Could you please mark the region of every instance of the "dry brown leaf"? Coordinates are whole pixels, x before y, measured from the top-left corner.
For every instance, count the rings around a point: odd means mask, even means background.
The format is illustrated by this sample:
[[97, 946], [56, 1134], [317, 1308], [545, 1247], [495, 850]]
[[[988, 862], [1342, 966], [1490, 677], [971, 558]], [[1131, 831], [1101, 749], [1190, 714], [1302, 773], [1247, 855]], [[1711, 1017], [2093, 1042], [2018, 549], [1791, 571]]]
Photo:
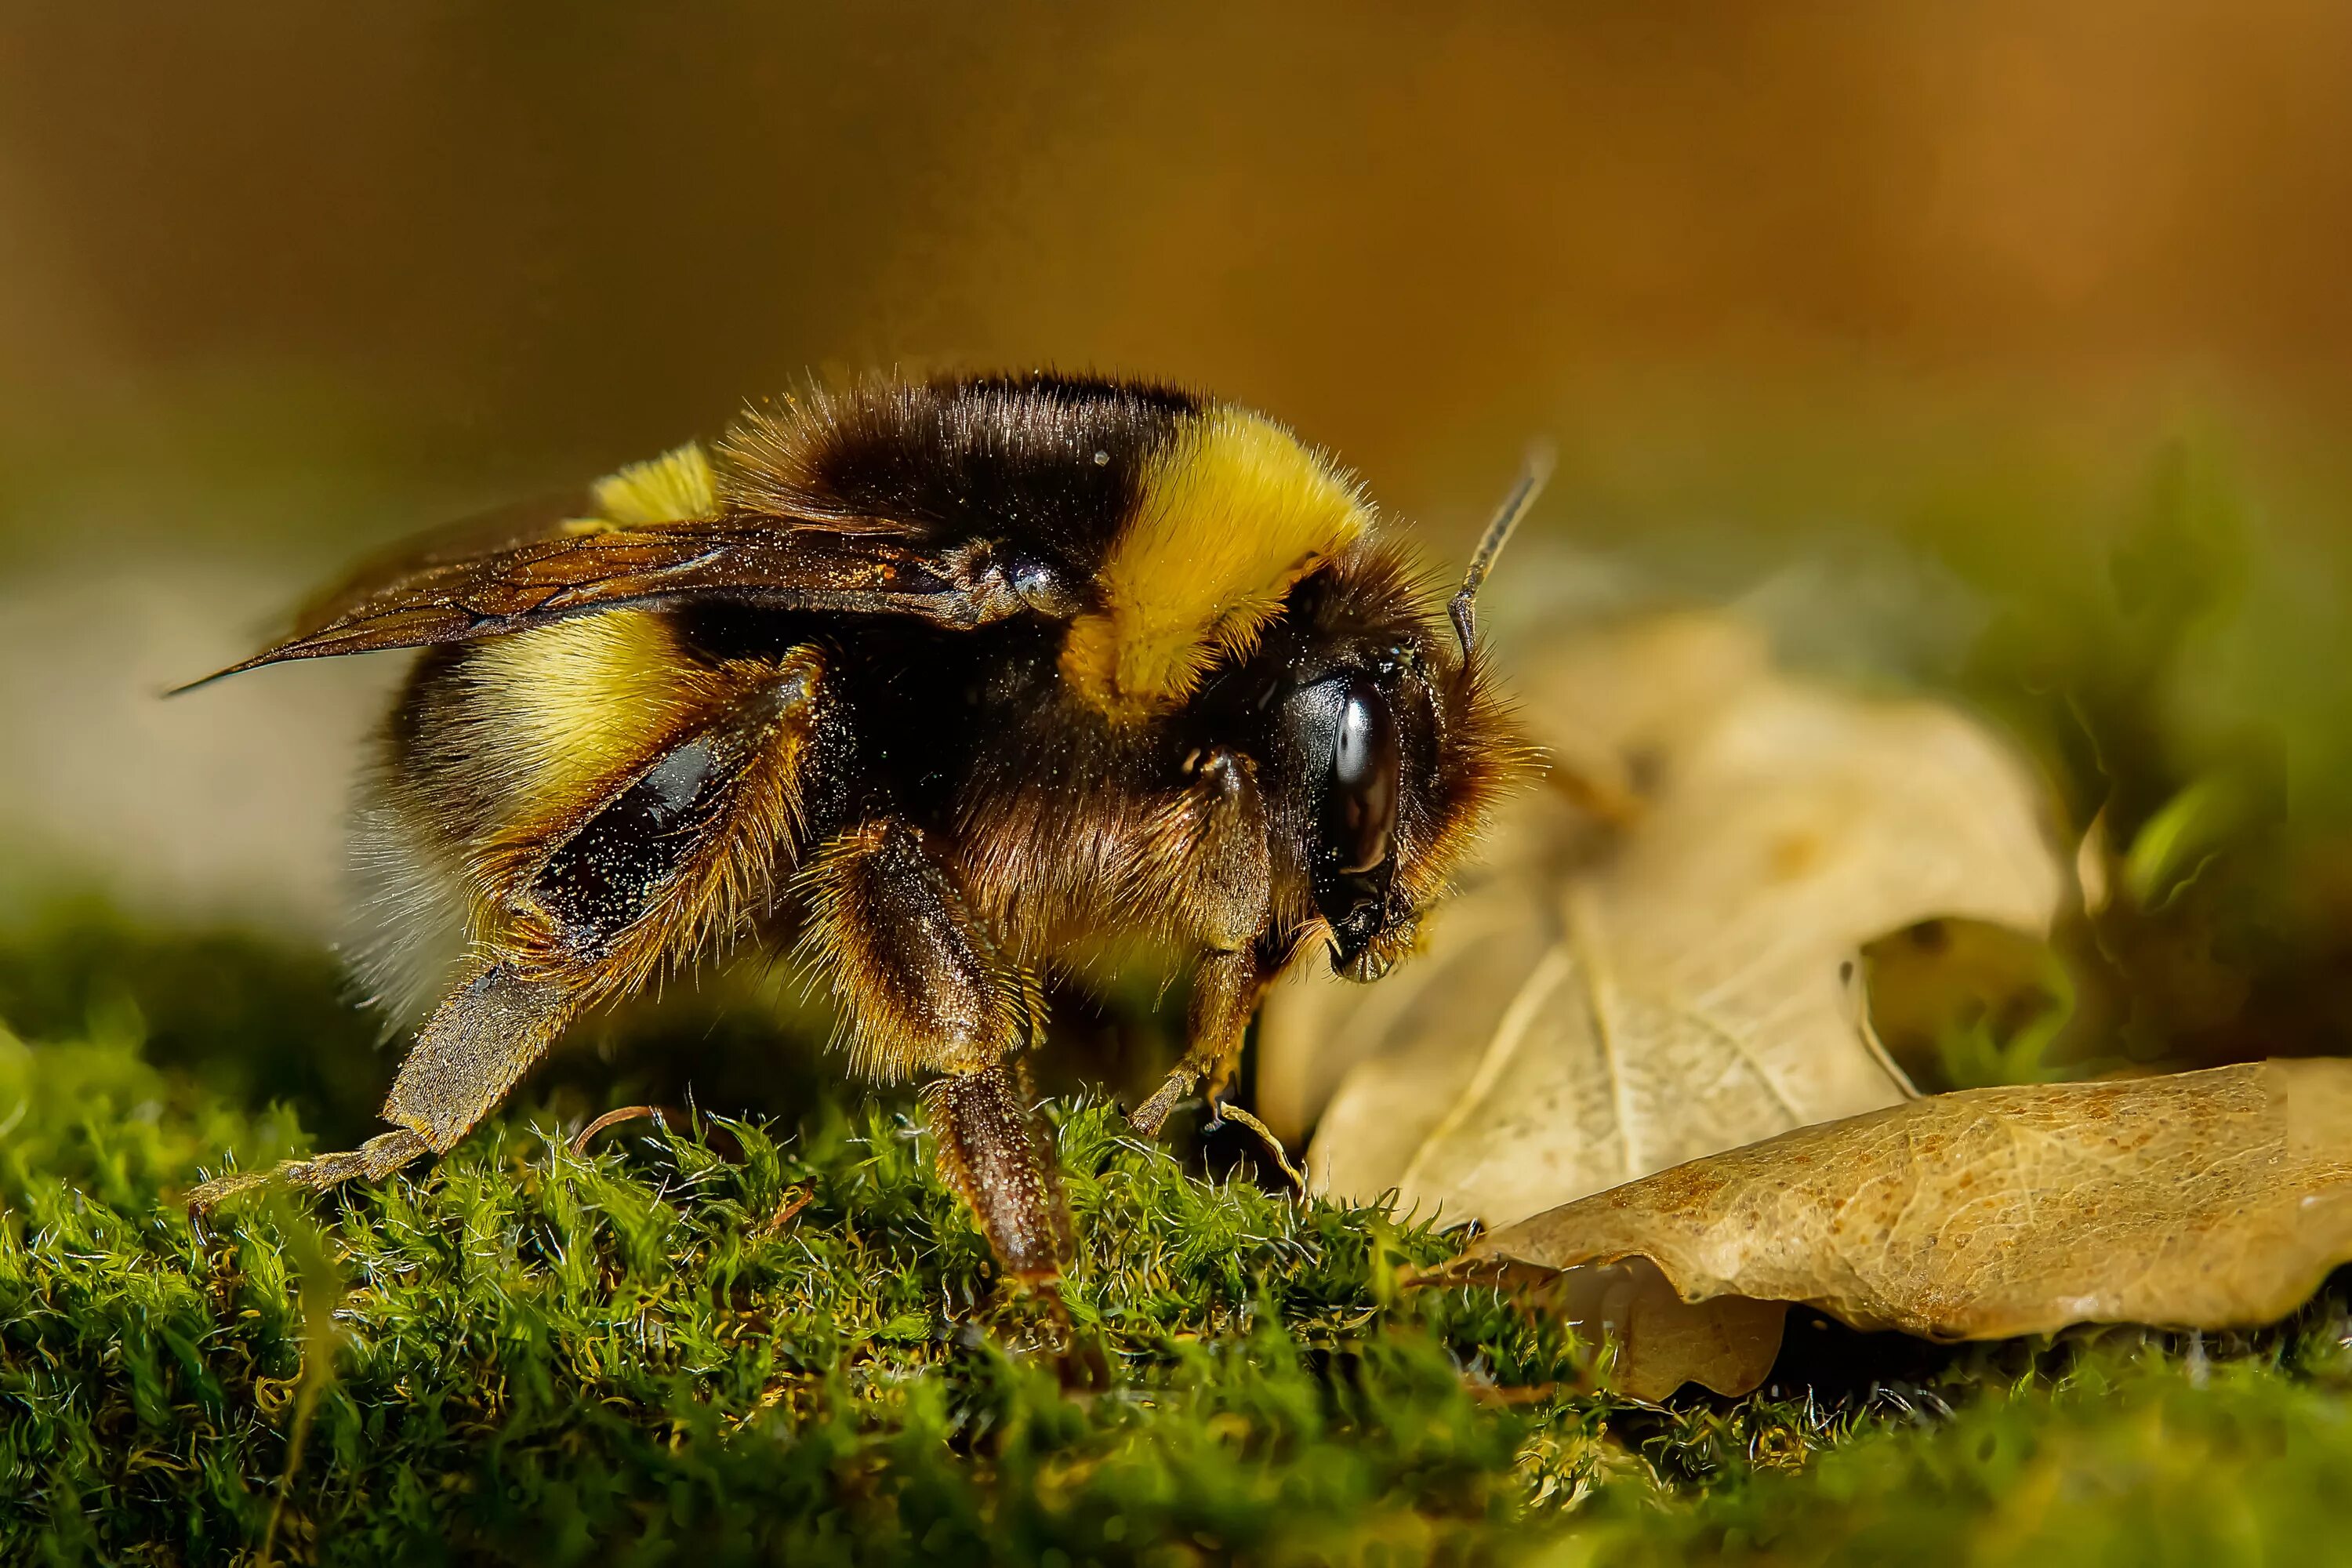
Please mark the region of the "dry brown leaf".
[[1601, 1382], [1615, 1392], [1655, 1403], [1690, 1382], [1734, 1397], [1758, 1387], [1772, 1367], [1782, 1343], [1788, 1304], [1732, 1296], [1686, 1303], [1654, 1261], [1641, 1256], [1553, 1272], [1499, 1263], [1484, 1267], [1469, 1278], [1507, 1284], [1573, 1326], [1585, 1343], [1606, 1351], [1595, 1366]]
[[[1806, 1303], [1862, 1330], [1892, 1329], [1938, 1340], [2005, 1338], [2096, 1321], [2212, 1329], [2272, 1323], [2305, 1300], [2332, 1268], [2352, 1259], [2352, 1060], [2284, 1060], [2137, 1079], [1980, 1089], [1925, 1099], [1721, 1153], [1580, 1200], [1479, 1238], [1437, 1279], [1504, 1279], [1545, 1288], [1555, 1309], [1589, 1326], [1606, 1321], [1621, 1339], [1615, 1381], [1638, 1397], [1661, 1397], [1687, 1378], [1735, 1395], [1762, 1381], [1780, 1337], [1759, 1330], [1785, 1303]], [[1638, 1291], [1649, 1268], [1688, 1306]]]
[[[1941, 704], [1864, 700], [1779, 673], [1757, 633], [1722, 616], [1677, 614], [1579, 639], [1520, 674], [1527, 721], [1575, 787], [1524, 801], [1498, 835], [1490, 878], [1438, 912], [1427, 952], [1370, 988], [1322, 981], [1283, 987], [1264, 1028], [1259, 1110], [1286, 1137], [1321, 1118], [1307, 1163], [1318, 1191], [1365, 1200], [1395, 1187], [1405, 1209], [1503, 1225], [1667, 1166], [1805, 1125], [1897, 1102], [1909, 1091], [1869, 1040], [1850, 977], [1862, 943], [1928, 917], [1957, 915], [2044, 931], [2059, 899], [2061, 870], [2042, 834], [2041, 792], [2020, 763], [1971, 720]], [[1622, 831], [1598, 833], [1593, 802], [1638, 803]]]

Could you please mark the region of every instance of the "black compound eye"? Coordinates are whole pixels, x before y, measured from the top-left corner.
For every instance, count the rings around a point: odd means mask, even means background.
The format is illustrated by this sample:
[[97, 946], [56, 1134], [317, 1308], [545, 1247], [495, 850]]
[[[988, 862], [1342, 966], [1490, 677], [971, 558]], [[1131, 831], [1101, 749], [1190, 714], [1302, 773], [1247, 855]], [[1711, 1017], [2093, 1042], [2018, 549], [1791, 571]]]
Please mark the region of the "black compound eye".
[[1358, 875], [1377, 868], [1389, 858], [1396, 816], [1400, 750], [1397, 724], [1387, 700], [1370, 679], [1356, 676], [1347, 681], [1339, 705], [1326, 823], [1327, 843], [1338, 855], [1337, 871]]
[[1329, 925], [1334, 970], [1346, 973], [1390, 921], [1403, 748], [1395, 710], [1373, 672], [1355, 668], [1289, 688], [1283, 700], [1296, 785], [1306, 794], [1307, 865], [1313, 903]]

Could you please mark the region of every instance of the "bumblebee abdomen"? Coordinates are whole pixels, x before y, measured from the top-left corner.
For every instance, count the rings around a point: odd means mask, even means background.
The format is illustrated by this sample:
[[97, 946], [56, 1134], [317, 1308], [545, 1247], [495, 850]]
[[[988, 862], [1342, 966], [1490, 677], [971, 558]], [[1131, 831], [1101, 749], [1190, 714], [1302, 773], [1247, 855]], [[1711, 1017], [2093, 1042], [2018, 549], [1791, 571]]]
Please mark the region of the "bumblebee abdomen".
[[432, 651], [420, 663], [394, 714], [361, 818], [360, 855], [383, 929], [361, 943], [362, 965], [387, 999], [408, 998], [447, 968], [416, 956], [441, 947], [454, 921], [472, 951], [527, 963], [614, 954], [612, 984], [626, 984], [656, 958], [738, 932], [744, 918], [772, 902], [778, 879], [791, 874], [824, 698], [823, 659], [806, 646], [717, 661], [699, 655], [669, 613], [626, 610], [575, 618], [497, 639]]

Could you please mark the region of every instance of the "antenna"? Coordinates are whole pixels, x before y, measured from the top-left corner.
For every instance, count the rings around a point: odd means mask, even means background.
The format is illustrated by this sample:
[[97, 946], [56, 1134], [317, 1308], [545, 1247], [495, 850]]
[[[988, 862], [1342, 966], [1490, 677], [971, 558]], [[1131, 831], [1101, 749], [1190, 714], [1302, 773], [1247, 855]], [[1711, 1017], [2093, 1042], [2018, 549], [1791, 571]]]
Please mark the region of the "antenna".
[[1475, 552], [1461, 587], [1449, 602], [1448, 611], [1466, 661], [1471, 657], [1475, 637], [1474, 599], [1500, 552], [1552, 475], [1557, 450], [1549, 440], [1538, 440], [1529, 446], [1518, 478], [1489, 523]]

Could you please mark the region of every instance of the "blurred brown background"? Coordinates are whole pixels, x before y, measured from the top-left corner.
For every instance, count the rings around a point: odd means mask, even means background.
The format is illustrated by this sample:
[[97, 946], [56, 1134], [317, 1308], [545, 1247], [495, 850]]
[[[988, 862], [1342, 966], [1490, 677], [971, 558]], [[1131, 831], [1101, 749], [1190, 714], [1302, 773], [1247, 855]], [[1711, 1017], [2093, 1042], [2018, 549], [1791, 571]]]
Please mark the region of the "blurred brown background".
[[333, 901], [342, 778], [396, 659], [276, 670], [164, 704], [153, 693], [236, 656], [289, 595], [389, 534], [602, 470], [721, 425], [745, 398], [877, 366], [1081, 365], [1173, 376], [1267, 408], [1360, 468], [1385, 506], [1422, 522], [1433, 555], [1458, 552], [1535, 433], [1561, 442], [1561, 474], [1497, 595], [1522, 628], [1627, 590], [1755, 595], [1828, 658], [1864, 648], [1883, 679], [1958, 678], [2018, 604], [2062, 628], [2078, 595], [2105, 592], [2108, 555], [2166, 443], [2187, 443], [2243, 515], [2229, 616], [2167, 685], [2164, 745], [2189, 751], [2252, 729], [2278, 739], [2299, 807], [2352, 774], [2338, 636], [2351, 486], [2338, 434], [2352, 389], [2352, 8], [2318, 0], [2190, 5], [1199, 7], [16, 5], [0, 37], [0, 848], [16, 888], [95, 879], [131, 903], [313, 926]]

